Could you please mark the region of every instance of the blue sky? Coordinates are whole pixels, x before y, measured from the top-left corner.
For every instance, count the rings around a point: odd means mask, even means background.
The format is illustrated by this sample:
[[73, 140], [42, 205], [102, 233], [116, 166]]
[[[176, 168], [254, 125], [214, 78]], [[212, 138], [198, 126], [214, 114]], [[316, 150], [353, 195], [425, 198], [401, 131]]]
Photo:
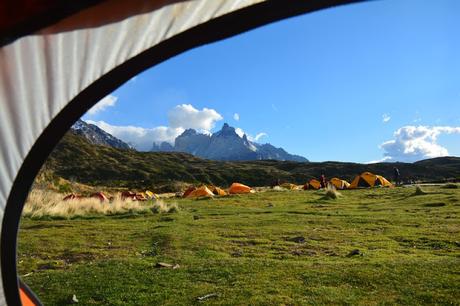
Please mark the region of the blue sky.
[[191, 127], [208, 132], [217, 131], [225, 121], [240, 129], [259, 142], [268, 142], [314, 161], [334, 160], [360, 162], [383, 160], [412, 161], [446, 154], [460, 156], [460, 1], [436, 0], [428, 1], [384, 0], [332, 8], [282, 21], [215, 43], [192, 50], [177, 56], [141, 74], [118, 89], [83, 117], [124, 140], [136, 143], [136, 137], [149, 142], [172, 139], [185, 128]]

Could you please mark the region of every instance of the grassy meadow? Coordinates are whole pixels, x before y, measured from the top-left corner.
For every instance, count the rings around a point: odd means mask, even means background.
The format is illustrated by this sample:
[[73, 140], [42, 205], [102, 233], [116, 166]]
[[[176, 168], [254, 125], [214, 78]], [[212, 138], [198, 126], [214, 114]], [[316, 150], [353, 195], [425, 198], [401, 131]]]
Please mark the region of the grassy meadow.
[[[221, 305], [284, 305], [355, 304], [359, 305], [400, 304], [412, 305], [421, 304], [458, 305], [460, 298], [460, 188], [447, 188], [427, 186], [417, 193], [415, 187], [384, 189], [343, 190], [337, 199], [327, 199], [323, 191], [272, 191], [202, 200], [165, 199], [165, 205], [179, 205], [172, 213], [158, 213], [150, 209], [130, 209], [107, 215], [95, 210], [79, 215], [26, 214], [21, 221], [18, 252], [18, 267], [20, 276], [38, 295], [45, 305], [68, 305], [75, 294], [79, 305], [183, 305], [198, 304]], [[159, 263], [171, 264], [163, 268]]]

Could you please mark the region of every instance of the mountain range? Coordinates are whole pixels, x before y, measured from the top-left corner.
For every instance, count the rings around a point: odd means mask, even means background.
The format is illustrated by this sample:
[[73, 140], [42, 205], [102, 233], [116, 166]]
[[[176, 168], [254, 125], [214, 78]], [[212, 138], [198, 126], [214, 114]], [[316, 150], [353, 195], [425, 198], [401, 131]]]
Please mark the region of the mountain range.
[[295, 161], [300, 162], [308, 162], [308, 160], [302, 156], [290, 154], [282, 148], [278, 148], [270, 144], [260, 144], [249, 140], [245, 134], [241, 138], [236, 132], [235, 128], [230, 126], [225, 122], [221, 130], [211, 135], [198, 133], [195, 129], [187, 129], [175, 139], [174, 146], [166, 142], [158, 143], [154, 143], [151, 151], [158, 152], [182, 152], [191, 154], [195, 156], [207, 159], [222, 161], [240, 161], [263, 160]]

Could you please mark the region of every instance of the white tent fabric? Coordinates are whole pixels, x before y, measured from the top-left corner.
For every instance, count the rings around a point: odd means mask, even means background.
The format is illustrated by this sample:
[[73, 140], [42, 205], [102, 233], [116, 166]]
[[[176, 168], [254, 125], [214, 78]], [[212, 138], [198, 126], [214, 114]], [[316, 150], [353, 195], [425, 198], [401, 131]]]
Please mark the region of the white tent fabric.
[[[61, 32], [52, 26], [32, 35], [23, 37], [0, 49], [0, 220], [2, 220], [7, 199], [19, 169], [31, 148], [51, 120], [65, 107], [68, 102], [93, 82], [120, 64], [161, 42], [177, 34], [214, 18], [262, 1], [263, 0], [194, 0], [169, 4], [154, 11], [132, 16], [120, 21], [92, 28], [85, 28]], [[5, 304], [2, 287], [0, 289], [0, 304]]]

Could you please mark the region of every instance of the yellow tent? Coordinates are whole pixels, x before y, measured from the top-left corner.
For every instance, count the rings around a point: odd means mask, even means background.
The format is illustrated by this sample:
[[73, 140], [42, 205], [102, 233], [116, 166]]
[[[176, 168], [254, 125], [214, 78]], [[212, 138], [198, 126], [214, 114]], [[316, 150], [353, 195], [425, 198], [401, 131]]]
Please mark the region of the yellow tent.
[[309, 189], [313, 189], [317, 190], [321, 188], [321, 184], [318, 180], [314, 179], [311, 179], [309, 182], [304, 185], [303, 189], [305, 190]]
[[202, 186], [190, 192], [186, 197], [188, 198], [207, 197], [213, 197], [214, 195], [209, 189], [207, 186]]
[[145, 193], [148, 199], [157, 199], [159, 198], [158, 195], [148, 190], [146, 190]]
[[376, 175], [378, 182], [379, 180], [379, 185], [383, 186], [384, 187], [394, 187], [392, 183], [382, 176], [378, 175]]
[[377, 186], [388, 187], [392, 187], [393, 185], [386, 179], [382, 176], [373, 174], [369, 172], [365, 172], [360, 175], [356, 176], [354, 180], [352, 182], [349, 187], [349, 189], [352, 189], [360, 187], [373, 187]]
[[340, 190], [347, 189], [348, 189], [350, 185], [351, 184], [346, 181], [335, 177], [330, 180], [330, 183], [335, 186], [336, 189], [342, 189]]
[[250, 193], [251, 192], [251, 188], [250, 187], [240, 183], [234, 183], [230, 186], [229, 191], [230, 192], [228, 193], [233, 194]]
[[218, 187], [214, 187], [212, 190], [213, 194], [216, 195], [220, 196], [224, 196], [228, 195], [226, 191]]

